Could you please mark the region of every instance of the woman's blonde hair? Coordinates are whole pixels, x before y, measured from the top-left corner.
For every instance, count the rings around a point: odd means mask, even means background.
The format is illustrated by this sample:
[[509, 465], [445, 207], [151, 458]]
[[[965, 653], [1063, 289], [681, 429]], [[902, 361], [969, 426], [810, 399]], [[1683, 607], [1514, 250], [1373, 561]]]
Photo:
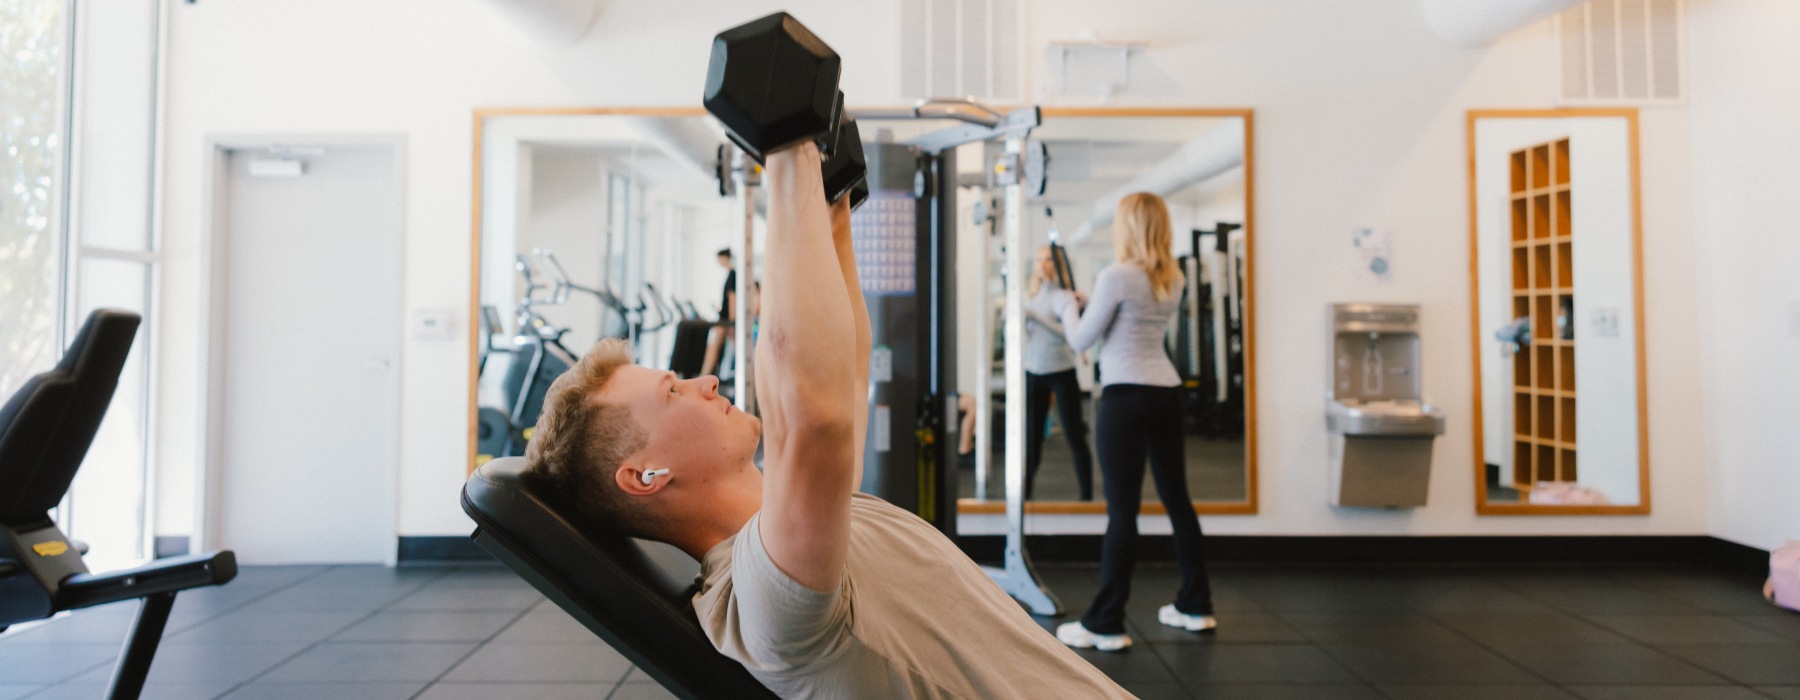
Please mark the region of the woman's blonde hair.
[[1047, 254], [1054, 255], [1049, 246], [1041, 246], [1034, 255], [1030, 273], [1027, 278], [1027, 284], [1026, 297], [1036, 297], [1045, 282], [1054, 280], [1047, 280], [1043, 274], [1041, 257]]
[[1155, 299], [1165, 301], [1174, 296], [1176, 288], [1182, 283], [1183, 277], [1173, 255], [1171, 222], [1167, 207], [1162, 197], [1146, 192], [1137, 192], [1123, 197], [1115, 210], [1114, 251], [1117, 263], [1137, 265], [1147, 273]]

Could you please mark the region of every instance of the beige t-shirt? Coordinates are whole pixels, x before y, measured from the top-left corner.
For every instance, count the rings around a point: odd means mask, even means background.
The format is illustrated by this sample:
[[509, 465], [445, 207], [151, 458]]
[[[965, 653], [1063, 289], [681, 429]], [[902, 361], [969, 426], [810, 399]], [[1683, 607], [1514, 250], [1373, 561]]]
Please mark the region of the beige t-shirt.
[[779, 570], [762, 547], [758, 516], [752, 517], [740, 532], [711, 549], [702, 560], [701, 588], [692, 601], [700, 622], [716, 649], [742, 664], [768, 688], [783, 698], [1126, 698], [1133, 697], [1043, 629], [945, 536], [921, 519], [878, 498], [858, 493], [852, 499], [850, 547], [843, 581], [834, 593], [811, 591]]

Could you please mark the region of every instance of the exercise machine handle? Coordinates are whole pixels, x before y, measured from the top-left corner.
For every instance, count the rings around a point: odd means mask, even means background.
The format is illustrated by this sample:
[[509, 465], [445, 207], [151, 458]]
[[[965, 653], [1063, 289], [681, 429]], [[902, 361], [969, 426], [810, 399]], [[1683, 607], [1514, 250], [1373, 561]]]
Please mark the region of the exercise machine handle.
[[236, 577], [237, 569], [234, 551], [222, 551], [162, 559], [139, 567], [100, 574], [75, 574], [63, 580], [56, 593], [56, 607], [61, 610], [78, 609], [165, 593], [170, 593], [200, 586], [224, 584]]

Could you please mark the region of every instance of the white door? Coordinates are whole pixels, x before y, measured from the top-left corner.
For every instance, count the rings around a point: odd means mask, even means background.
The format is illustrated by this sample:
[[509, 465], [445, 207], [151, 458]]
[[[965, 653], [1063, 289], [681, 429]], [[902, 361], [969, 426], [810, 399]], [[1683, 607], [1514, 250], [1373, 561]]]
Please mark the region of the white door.
[[[222, 308], [215, 307], [213, 333], [223, 340], [211, 365], [217, 384], [212, 495], [219, 511], [212, 520], [213, 546], [232, 549], [246, 563], [391, 562], [395, 552], [399, 370], [402, 312], [404, 186], [398, 144], [355, 144], [228, 150], [217, 177], [217, 235], [214, 294], [222, 294]], [[283, 160], [303, 163], [297, 176]]]

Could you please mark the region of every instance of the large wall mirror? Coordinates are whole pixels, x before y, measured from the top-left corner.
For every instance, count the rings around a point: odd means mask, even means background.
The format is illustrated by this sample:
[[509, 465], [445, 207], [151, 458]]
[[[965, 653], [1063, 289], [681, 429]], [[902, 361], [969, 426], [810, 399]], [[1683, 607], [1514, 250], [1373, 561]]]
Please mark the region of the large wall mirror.
[[1629, 108], [1533, 111], [1471, 111], [1467, 117], [1471, 197], [1472, 308], [1476, 430], [1477, 512], [1484, 514], [1644, 514], [1650, 511], [1645, 385], [1641, 237], [1637, 113]]
[[[722, 292], [733, 261], [717, 253], [732, 246], [730, 230], [742, 231], [742, 213], [720, 194], [716, 166], [722, 133], [697, 109], [496, 109], [477, 112], [475, 137], [475, 255], [477, 275], [471, 308], [475, 360], [471, 369], [471, 465], [496, 457], [521, 454], [549, 383], [599, 338], [618, 337], [633, 340], [640, 364], [669, 368], [677, 344], [684, 320], [716, 321], [726, 300]], [[731, 378], [731, 354], [702, 329], [699, 344], [712, 347], [726, 379]]]
[[[476, 284], [471, 301], [474, 354], [471, 370], [470, 464], [522, 452], [548, 382], [600, 337], [633, 338], [640, 364], [669, 369], [695, 347], [685, 327], [719, 319], [731, 266], [743, 271], [745, 260], [719, 257], [719, 250], [745, 251], [744, 231], [751, 230], [749, 270], [758, 268], [761, 208], [721, 194], [719, 165], [723, 132], [698, 108], [636, 109], [489, 109], [476, 112], [474, 142]], [[1174, 250], [1187, 276], [1181, 314], [1169, 327], [1168, 348], [1186, 382], [1189, 485], [1202, 513], [1255, 512], [1251, 174], [1250, 110], [1046, 110], [1034, 135], [1048, 155], [1043, 192], [1030, 198], [1024, 223], [1033, 251], [1055, 239], [1066, 252], [1080, 290], [1090, 289], [1096, 273], [1112, 260], [1111, 214], [1120, 196], [1149, 190], [1167, 198], [1174, 219]], [[986, 458], [957, 471], [961, 513], [1003, 510], [1001, 300], [1003, 257], [995, 225], [1000, 190], [984, 175], [1000, 147], [997, 142], [978, 142], [957, 148], [956, 303], [958, 394], [987, 396], [976, 416]], [[1096, 464], [1094, 501], [1080, 501], [1071, 451], [1059, 418], [1052, 417], [1030, 509], [1039, 512], [1104, 513]], [[902, 142], [961, 123], [913, 117], [907, 109], [857, 110], [865, 140]], [[727, 381], [737, 374], [729, 337], [710, 338], [703, 329], [698, 343], [720, 357], [705, 364]], [[1097, 389], [1092, 351], [1080, 369], [1085, 420], [1091, 426]], [[1146, 479], [1145, 513], [1161, 513], [1159, 500]]]
[[[1166, 346], [1184, 381], [1185, 456], [1191, 494], [1201, 514], [1256, 512], [1252, 273], [1253, 197], [1252, 111], [1245, 109], [1044, 109], [1042, 126], [1031, 133], [1047, 154], [1043, 191], [1027, 196], [1024, 235], [1035, 255], [1054, 240], [1068, 255], [1078, 290], [1089, 291], [1098, 272], [1113, 261], [1113, 213], [1124, 194], [1151, 191], [1168, 201], [1174, 230], [1173, 246], [1187, 279], [1179, 312], [1168, 330]], [[958, 484], [962, 513], [1002, 513], [1005, 495], [1001, 437], [1004, 382], [1002, 358], [1003, 256], [999, 244], [961, 247], [958, 255], [978, 254], [979, 264], [964, 262], [958, 291], [960, 351], [980, 354], [977, 363], [963, 363], [961, 378], [965, 391], [989, 391], [978, 431], [993, 440], [966, 464]], [[1100, 469], [1095, 461], [1090, 500], [1082, 500], [1074, 452], [1060, 407], [1049, 407], [1040, 463], [1026, 508], [1031, 513], [1104, 514]], [[1100, 394], [1094, 350], [1077, 360], [1088, 449], [1092, 449], [1095, 402]], [[997, 191], [976, 187], [957, 198], [970, 206], [974, 233], [994, 234], [982, 208], [998, 206]], [[902, 138], [946, 125], [924, 122], [875, 123], [863, 133], [885, 128]], [[1154, 485], [1146, 480], [1142, 497], [1144, 514], [1163, 513]], [[985, 162], [990, 162], [999, 144], [990, 144]]]

